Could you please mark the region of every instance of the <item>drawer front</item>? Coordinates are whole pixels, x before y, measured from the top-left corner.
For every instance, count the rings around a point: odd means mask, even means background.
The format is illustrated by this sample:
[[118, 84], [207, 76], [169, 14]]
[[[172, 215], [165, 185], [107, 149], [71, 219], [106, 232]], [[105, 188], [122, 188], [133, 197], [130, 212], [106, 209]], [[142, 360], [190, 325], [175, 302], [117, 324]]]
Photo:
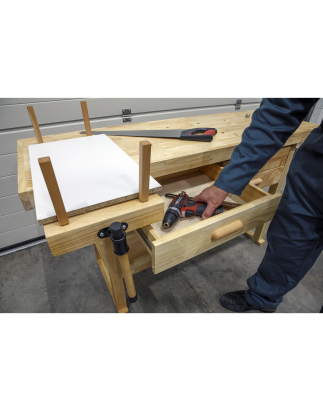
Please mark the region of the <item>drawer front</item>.
[[278, 206], [281, 197], [281, 193], [262, 197], [244, 205], [226, 212], [218, 216], [204, 220], [175, 232], [166, 235], [152, 242], [152, 268], [155, 274], [156, 274], [187, 260], [242, 234], [272, 219]]

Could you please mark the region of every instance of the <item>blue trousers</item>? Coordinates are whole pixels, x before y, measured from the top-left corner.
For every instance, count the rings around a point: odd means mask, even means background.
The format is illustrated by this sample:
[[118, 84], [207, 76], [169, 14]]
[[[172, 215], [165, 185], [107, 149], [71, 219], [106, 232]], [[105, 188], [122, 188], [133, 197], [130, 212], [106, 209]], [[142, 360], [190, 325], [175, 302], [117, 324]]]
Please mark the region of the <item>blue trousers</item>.
[[322, 124], [312, 132], [298, 150], [292, 162], [287, 176], [285, 189], [280, 203], [268, 230], [267, 237], [268, 244], [265, 256], [256, 273], [247, 280], [249, 290], [244, 294], [248, 302], [260, 308], [273, 308], [279, 305], [283, 300], [283, 296], [297, 285], [313, 265], [323, 249], [323, 128]]

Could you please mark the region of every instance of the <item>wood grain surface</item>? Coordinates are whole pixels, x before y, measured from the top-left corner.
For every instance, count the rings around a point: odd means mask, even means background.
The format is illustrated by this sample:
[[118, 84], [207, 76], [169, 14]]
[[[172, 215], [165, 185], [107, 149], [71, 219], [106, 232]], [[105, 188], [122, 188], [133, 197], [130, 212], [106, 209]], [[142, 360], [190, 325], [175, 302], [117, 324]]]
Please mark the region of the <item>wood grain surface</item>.
[[[246, 112], [237, 112], [216, 114], [181, 118], [125, 125], [108, 128], [101, 128], [101, 130], [153, 129], [157, 130], [169, 128], [178, 129], [186, 129], [198, 127], [215, 127], [218, 131], [212, 143], [203, 143], [177, 140], [173, 139], [147, 138], [152, 144], [151, 161], [151, 174], [154, 178], [209, 164], [229, 160], [233, 150], [241, 141], [243, 130], [250, 125], [251, 119], [245, 117]], [[33, 192], [29, 159], [28, 145], [37, 144], [36, 138], [18, 140], [18, 192], [24, 206], [33, 206]], [[142, 139], [138, 137], [111, 136], [110, 138], [131, 157], [139, 164], [139, 143]], [[302, 142], [317, 125], [304, 121], [286, 143], [285, 147]], [[83, 136], [78, 132], [43, 136], [44, 142], [76, 138]], [[252, 110], [247, 113], [252, 114]]]

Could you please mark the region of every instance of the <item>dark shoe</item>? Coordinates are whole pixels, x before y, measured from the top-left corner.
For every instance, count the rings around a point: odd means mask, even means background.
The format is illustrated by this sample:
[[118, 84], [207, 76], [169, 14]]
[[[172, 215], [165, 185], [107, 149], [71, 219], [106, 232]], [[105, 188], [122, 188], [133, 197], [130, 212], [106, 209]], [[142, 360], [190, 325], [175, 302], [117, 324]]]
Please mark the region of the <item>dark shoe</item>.
[[252, 311], [256, 310], [264, 312], [271, 312], [269, 313], [275, 312], [277, 308], [269, 309], [261, 309], [253, 305], [249, 304], [244, 295], [245, 291], [243, 290], [241, 291], [236, 291], [227, 293], [222, 296], [220, 301], [222, 306], [228, 310], [235, 312], [245, 312]]

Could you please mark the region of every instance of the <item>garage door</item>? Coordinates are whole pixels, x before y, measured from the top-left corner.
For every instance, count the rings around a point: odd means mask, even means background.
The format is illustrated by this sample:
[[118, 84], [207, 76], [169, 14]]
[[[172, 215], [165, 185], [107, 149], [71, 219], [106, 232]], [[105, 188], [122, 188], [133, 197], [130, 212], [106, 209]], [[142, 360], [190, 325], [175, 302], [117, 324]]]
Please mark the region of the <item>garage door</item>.
[[[24, 98], [20, 99], [2, 98], [0, 102], [0, 250], [44, 236], [43, 228], [37, 224], [34, 210], [24, 211], [17, 192], [17, 140], [26, 138], [35, 137], [27, 110], [27, 105], [33, 105], [43, 135], [56, 134], [84, 129], [80, 104], [81, 99]], [[96, 98], [87, 100], [89, 113], [92, 128], [112, 126], [123, 124], [122, 109], [131, 109], [131, 121], [135, 123], [147, 121], [234, 111], [238, 109], [237, 100], [241, 100], [241, 110], [253, 110], [259, 106], [261, 99], [257, 98], [163, 98], [127, 98]]]

